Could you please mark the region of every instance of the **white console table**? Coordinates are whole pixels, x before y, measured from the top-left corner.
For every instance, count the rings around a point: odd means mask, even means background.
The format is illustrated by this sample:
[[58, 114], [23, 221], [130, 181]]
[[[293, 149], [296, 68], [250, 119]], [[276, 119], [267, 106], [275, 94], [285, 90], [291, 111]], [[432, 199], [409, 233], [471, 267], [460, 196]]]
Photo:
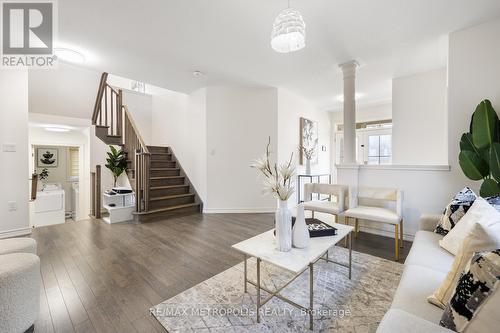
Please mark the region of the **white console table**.
[[122, 194], [116, 194], [112, 195], [107, 193], [103, 193], [103, 206], [108, 212], [110, 216], [103, 217], [104, 221], [109, 224], [128, 221], [134, 219], [132, 214], [135, 210], [135, 192], [130, 193]]

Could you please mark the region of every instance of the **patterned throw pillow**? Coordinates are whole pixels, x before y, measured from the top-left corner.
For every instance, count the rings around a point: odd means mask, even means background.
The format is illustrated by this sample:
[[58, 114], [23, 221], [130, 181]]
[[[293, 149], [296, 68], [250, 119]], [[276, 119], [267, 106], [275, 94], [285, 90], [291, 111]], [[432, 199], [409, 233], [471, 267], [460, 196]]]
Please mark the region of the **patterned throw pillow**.
[[477, 197], [477, 196], [470, 188], [466, 187], [458, 193], [448, 205], [445, 209], [443, 213], [444, 214], [433, 232], [443, 235], [443, 236], [447, 234], [465, 214], [472, 205]]
[[[442, 316], [439, 324], [442, 326], [457, 332], [462, 332], [468, 327], [468, 331], [488, 331], [493, 327], [498, 327], [498, 316], [489, 316], [491, 312], [495, 313], [497, 310], [498, 298], [500, 298], [500, 293], [496, 292], [500, 284], [500, 249], [492, 251], [479, 252], [474, 255], [462, 274], [459, 280], [454, 293]], [[480, 311], [487, 313], [489, 317], [493, 317], [484, 321], [484, 317], [475, 321], [474, 319], [481, 316]], [[487, 302], [489, 297], [491, 301]]]
[[491, 205], [498, 211], [500, 212], [500, 195], [498, 195], [494, 196], [485, 198], [486, 201]]

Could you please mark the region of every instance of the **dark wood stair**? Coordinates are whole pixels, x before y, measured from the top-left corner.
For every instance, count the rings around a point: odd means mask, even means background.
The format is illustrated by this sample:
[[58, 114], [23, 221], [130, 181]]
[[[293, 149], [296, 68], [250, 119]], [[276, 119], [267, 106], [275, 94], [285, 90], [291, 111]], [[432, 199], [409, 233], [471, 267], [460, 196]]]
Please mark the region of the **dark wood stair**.
[[[135, 212], [136, 222], [145, 222], [183, 215], [198, 213], [202, 211], [202, 203], [186, 175], [169, 147], [153, 146], [148, 146], [151, 157], [149, 172], [149, 191], [148, 212]], [[134, 170], [130, 167], [134, 164], [129, 160], [129, 167], [127, 170], [127, 174], [132, 183], [134, 183]]]
[[121, 145], [122, 143], [122, 136], [120, 135], [113, 135], [109, 134], [109, 130], [110, 126], [107, 126], [95, 125], [95, 133], [98, 138], [99, 138], [108, 145]]
[[[127, 154], [127, 165], [126, 172], [135, 195], [135, 222], [149, 221], [168, 217], [202, 212], [203, 203], [201, 199], [174, 154], [171, 148], [163, 146], [148, 146], [142, 137], [127, 105], [123, 103], [123, 91], [112, 86], [107, 81], [108, 73], [104, 72], [101, 77], [92, 115], [92, 123], [95, 127], [95, 135], [108, 145], [119, 145]], [[93, 192], [93, 198], [100, 198], [101, 194], [96, 180]], [[96, 199], [94, 205], [100, 205]]]

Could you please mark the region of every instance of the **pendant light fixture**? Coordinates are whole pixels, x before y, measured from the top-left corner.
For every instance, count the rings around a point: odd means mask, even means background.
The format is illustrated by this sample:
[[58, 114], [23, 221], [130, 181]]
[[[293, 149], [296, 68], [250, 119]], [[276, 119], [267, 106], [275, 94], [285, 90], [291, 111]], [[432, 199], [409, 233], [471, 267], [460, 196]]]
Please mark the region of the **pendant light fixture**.
[[273, 24], [271, 39], [271, 46], [276, 52], [283, 53], [288, 53], [300, 50], [305, 47], [305, 23], [299, 11], [290, 7], [288, 0], [288, 8], [280, 12]]

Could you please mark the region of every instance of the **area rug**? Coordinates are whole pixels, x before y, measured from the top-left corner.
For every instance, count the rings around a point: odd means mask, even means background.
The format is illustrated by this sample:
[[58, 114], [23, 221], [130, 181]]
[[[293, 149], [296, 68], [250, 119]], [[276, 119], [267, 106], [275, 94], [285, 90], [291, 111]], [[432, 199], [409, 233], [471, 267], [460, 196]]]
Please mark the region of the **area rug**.
[[[248, 293], [244, 293], [243, 282], [243, 262], [153, 307], [150, 311], [169, 333], [202, 332], [229, 332], [233, 333], [246, 332], [258, 333], [265, 332], [310, 332], [308, 314], [276, 298], [268, 302], [261, 310], [261, 323], [256, 323], [256, 288], [248, 284]], [[353, 251], [352, 280], [348, 279], [346, 268], [321, 260], [314, 265], [314, 332], [375, 332], [384, 314], [389, 308], [403, 269], [402, 264]], [[309, 303], [309, 274], [308, 270], [282, 291], [282, 295], [298, 303], [307, 307]], [[261, 263], [261, 280], [265, 287], [275, 290], [288, 281], [293, 274], [269, 264]], [[345, 248], [336, 247], [329, 252], [334, 261], [347, 262], [348, 252]], [[255, 259], [249, 259], [248, 264], [248, 278], [255, 281], [256, 275]], [[261, 298], [267, 297], [267, 293], [261, 291]]]

